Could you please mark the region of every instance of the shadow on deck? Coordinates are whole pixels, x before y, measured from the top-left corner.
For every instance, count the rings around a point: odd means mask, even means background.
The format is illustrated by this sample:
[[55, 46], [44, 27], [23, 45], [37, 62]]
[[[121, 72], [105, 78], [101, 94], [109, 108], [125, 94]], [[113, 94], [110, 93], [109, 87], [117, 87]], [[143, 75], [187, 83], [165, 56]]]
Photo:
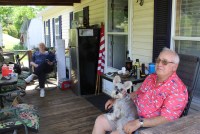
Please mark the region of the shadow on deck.
[[31, 104], [35, 105], [38, 109], [40, 117], [40, 129], [39, 134], [91, 134], [92, 128], [94, 124], [94, 122], [96, 118], [101, 112], [95, 107], [90, 103], [83, 98], [79, 96], [77, 96], [71, 91], [70, 90], [66, 91], [61, 91], [60, 89], [52, 88], [46, 90], [46, 97], [44, 98], [40, 98], [39, 95], [39, 91], [35, 90], [33, 90], [27, 91], [27, 95], [24, 97], [24, 101]]

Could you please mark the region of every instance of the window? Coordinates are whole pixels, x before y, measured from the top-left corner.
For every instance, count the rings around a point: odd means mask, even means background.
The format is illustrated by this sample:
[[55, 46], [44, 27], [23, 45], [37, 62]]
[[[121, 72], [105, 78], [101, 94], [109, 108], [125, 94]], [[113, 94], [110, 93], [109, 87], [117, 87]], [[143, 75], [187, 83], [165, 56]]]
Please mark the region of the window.
[[126, 35], [108, 35], [108, 44], [109, 42], [108, 47], [108, 66], [113, 67], [117, 69], [121, 69], [124, 65], [125, 67], [126, 53], [127, 47], [128, 41], [127, 43], [128, 39], [128, 36]]
[[83, 26], [83, 10], [79, 11], [74, 13], [74, 21], [77, 22], [78, 22], [78, 26], [81, 27]]
[[129, 17], [128, 10], [129, 0], [108, 0], [107, 7], [107, 27], [106, 31], [107, 41], [107, 66], [117, 69], [121, 69], [124, 65], [125, 67], [125, 61], [127, 57], [128, 44], [130, 43], [128, 42], [129, 36], [128, 32], [129, 21]]
[[177, 0], [176, 5], [176, 21], [175, 36], [173, 37], [175, 45], [175, 50], [180, 53], [189, 54], [193, 55], [200, 56], [200, 38], [199, 40], [200, 34], [200, 1], [198, 0]]
[[[174, 20], [174, 25], [175, 25], [173, 33], [175, 35], [172, 37], [176, 52], [184, 54], [199, 56], [200, 56], [200, 7], [200, 1], [198, 0], [176, 0], [174, 4], [173, 3], [174, 8], [173, 15], [175, 15], [176, 16], [172, 18], [177, 18]], [[199, 98], [200, 94], [200, 76], [199, 78], [197, 81], [197, 90], [194, 91], [194, 96]], [[200, 71], [199, 74], [200, 75]]]
[[45, 22], [45, 42], [47, 47], [50, 47], [51, 45], [50, 32], [50, 20], [49, 20]]
[[55, 21], [55, 35], [56, 39], [59, 39], [60, 37], [59, 32], [60, 34], [60, 30], [59, 27], [60, 29], [59, 22], [59, 18], [56, 18]]

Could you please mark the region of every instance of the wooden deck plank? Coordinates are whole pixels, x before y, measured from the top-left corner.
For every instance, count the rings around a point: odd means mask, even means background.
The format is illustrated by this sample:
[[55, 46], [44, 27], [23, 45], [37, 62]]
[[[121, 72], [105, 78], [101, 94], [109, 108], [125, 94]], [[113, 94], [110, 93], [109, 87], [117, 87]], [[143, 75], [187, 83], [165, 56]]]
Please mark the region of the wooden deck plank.
[[[23, 98], [25, 102], [31, 104], [35, 105], [38, 109], [40, 117], [40, 129], [39, 134], [91, 134], [92, 129], [96, 118], [101, 112], [95, 107], [81, 96], [76, 96], [73, 92], [69, 90], [67, 91], [62, 91], [58, 89], [54, 89], [56, 90], [47, 90], [46, 93], [46, 97], [44, 98], [40, 98], [39, 95], [39, 91], [34, 90], [28, 91], [27, 90], [27, 95]], [[24, 133], [25, 132], [21, 131], [20, 134]], [[32, 131], [31, 134], [33, 134]]]
[[[95, 107], [90, 103], [80, 96], [76, 96], [73, 92], [69, 90], [67, 91], [62, 91], [58, 89], [53, 89], [55, 90], [47, 90], [46, 93], [46, 97], [44, 98], [40, 98], [39, 95], [39, 91], [35, 90], [33, 90], [27, 91], [27, 95], [23, 98], [26, 103], [29, 103], [35, 105], [38, 109], [40, 116], [40, 129], [39, 134], [91, 134], [91, 133], [95, 119], [101, 112]], [[189, 115], [197, 112], [200, 111], [200, 101], [199, 99], [194, 97], [189, 111]], [[23, 134], [23, 131], [19, 133]], [[33, 134], [35, 133], [30, 133]]]

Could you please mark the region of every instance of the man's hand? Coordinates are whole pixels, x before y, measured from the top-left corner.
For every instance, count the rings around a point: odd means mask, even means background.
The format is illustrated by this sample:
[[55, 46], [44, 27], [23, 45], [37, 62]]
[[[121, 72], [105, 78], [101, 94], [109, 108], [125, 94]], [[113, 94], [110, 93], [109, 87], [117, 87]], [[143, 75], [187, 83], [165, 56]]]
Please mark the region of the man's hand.
[[115, 101], [115, 99], [110, 99], [106, 102], [105, 106], [105, 110], [106, 110], [110, 109], [113, 105]]
[[131, 99], [133, 99], [137, 97], [137, 95], [135, 91], [131, 93], [130, 94]]
[[36, 68], [38, 67], [38, 64], [34, 63], [35, 62], [30, 62], [30, 64]]
[[53, 62], [48, 61], [46, 62], [50, 65], [53, 65]]
[[135, 131], [140, 128], [141, 124], [140, 126], [140, 123], [138, 119], [137, 120], [133, 120], [128, 122], [124, 127], [124, 130], [126, 134], [131, 134]]

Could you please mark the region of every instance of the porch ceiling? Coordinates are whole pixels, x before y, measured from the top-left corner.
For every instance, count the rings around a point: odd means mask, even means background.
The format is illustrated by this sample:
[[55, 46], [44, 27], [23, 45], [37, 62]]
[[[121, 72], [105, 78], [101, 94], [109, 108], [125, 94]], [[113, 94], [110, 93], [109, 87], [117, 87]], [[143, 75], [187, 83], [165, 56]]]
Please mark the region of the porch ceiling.
[[66, 5], [70, 6], [74, 4], [75, 3], [79, 3], [82, 1], [80, 0], [0, 0], [0, 5], [62, 5], [66, 6]]

